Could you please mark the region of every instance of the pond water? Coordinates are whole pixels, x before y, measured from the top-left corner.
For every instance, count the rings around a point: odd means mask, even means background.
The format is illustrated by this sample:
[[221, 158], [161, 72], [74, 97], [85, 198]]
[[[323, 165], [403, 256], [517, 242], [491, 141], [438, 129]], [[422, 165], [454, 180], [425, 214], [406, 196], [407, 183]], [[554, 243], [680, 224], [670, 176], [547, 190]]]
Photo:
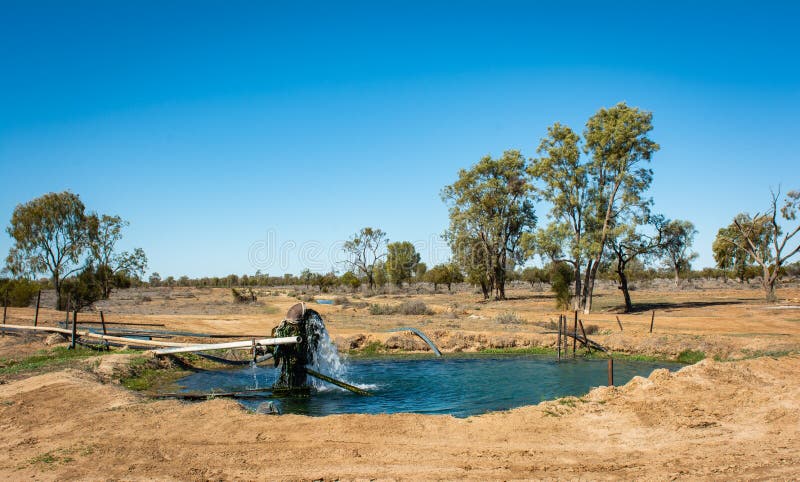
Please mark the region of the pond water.
[[[282, 412], [317, 416], [346, 413], [400, 413], [446, 414], [462, 417], [538, 403], [545, 400], [571, 395], [581, 396], [593, 387], [607, 384], [607, 361], [599, 359], [570, 359], [560, 362], [549, 356], [487, 356], [483, 357], [351, 360], [346, 364], [345, 381], [375, 393], [372, 397], [359, 396], [334, 386], [322, 383], [308, 398], [271, 398], [270, 394], [239, 401], [251, 410], [267, 400], [272, 401]], [[176, 382], [185, 392], [232, 391], [269, 387], [277, 377], [278, 370], [268, 366], [231, 370], [198, 372]], [[656, 368], [678, 369], [684, 365], [673, 363], [614, 360], [615, 385], [623, 385], [636, 375], [647, 376]]]

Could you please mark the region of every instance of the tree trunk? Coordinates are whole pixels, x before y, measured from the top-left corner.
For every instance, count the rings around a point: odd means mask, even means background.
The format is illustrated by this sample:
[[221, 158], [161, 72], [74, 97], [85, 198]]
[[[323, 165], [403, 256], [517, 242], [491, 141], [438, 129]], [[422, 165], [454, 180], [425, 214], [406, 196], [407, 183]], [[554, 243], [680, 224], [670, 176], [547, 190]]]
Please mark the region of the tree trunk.
[[587, 302], [588, 293], [589, 285], [589, 279], [593, 265], [593, 260], [589, 259], [586, 270], [584, 274], [584, 278], [583, 283], [578, 310], [584, 310]]
[[53, 284], [55, 289], [56, 295], [56, 310], [60, 310], [62, 307], [62, 298], [60, 289], [61, 283], [59, 276], [55, 273], [53, 276]]
[[622, 292], [624, 297], [625, 306], [624, 313], [630, 313], [632, 310], [632, 302], [630, 297], [627, 277], [624, 270], [624, 266], [618, 266], [618, 273], [620, 284], [619, 288]]
[[590, 314], [592, 306], [593, 290], [597, 272], [599, 267], [599, 262], [595, 262], [589, 270], [587, 282], [585, 288], [586, 295], [584, 307], [584, 314]]
[[778, 301], [775, 287], [775, 283], [774, 281], [770, 283], [769, 282], [765, 288], [766, 301], [770, 303], [774, 303]]
[[680, 280], [679, 273], [679, 269], [677, 265], [677, 263], [674, 268], [674, 284], [676, 289], [679, 285]]
[[780, 266], [775, 266], [772, 274], [766, 265], [763, 269], [762, 285], [765, 291], [765, 298], [768, 303], [773, 303], [777, 302], [776, 286], [777, 280], [777, 274], [780, 270]]
[[573, 302], [573, 310], [578, 311], [582, 308], [581, 303], [581, 290], [582, 286], [581, 281], [581, 273], [580, 262], [576, 259], [574, 271], [575, 282]]

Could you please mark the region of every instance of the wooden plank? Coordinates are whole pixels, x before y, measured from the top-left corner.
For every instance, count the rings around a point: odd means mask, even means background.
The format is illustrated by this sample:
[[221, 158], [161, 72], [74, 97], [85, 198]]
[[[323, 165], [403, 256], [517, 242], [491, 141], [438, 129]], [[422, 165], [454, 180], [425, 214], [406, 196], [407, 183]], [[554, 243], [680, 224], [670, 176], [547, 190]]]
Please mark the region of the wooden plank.
[[616, 316], [616, 320], [619, 326], [621, 332], [623, 332], [623, 327], [620, 320], [619, 316]]
[[653, 332], [654, 320], [655, 314], [655, 310], [652, 311], [652, 312], [650, 328], [649, 332], [651, 333]]

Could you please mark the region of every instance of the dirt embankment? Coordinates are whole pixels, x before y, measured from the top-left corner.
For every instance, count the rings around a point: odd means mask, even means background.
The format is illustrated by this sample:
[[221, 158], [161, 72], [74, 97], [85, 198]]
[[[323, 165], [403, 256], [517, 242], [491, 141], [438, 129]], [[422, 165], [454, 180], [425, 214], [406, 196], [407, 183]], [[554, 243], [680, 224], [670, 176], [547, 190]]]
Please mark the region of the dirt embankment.
[[447, 416], [399, 415], [345, 415], [317, 418], [289, 415], [273, 417], [250, 414], [233, 401], [220, 400], [191, 404], [169, 401], [142, 403], [140, 397], [116, 385], [100, 383], [96, 374], [73, 370], [48, 373], [0, 386], [0, 477], [11, 480], [30, 478], [58, 480], [67, 478], [114, 479], [266, 479], [441, 478], [454, 479], [573, 478], [577, 476], [594, 479], [699, 477], [728, 478], [796, 478], [800, 464], [800, 356], [724, 363], [705, 361], [673, 373], [658, 369], [648, 379], [636, 378], [624, 387], [595, 389], [585, 397], [562, 399], [509, 411], [462, 419]]

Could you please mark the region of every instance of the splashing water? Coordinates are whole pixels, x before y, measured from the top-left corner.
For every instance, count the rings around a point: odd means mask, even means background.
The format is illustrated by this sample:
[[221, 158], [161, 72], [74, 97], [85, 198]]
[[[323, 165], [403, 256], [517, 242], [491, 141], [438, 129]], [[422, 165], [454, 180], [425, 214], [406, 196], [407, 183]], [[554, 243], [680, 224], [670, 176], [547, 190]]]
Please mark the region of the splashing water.
[[250, 362], [250, 367], [252, 372], [253, 380], [253, 387], [251, 387], [255, 390], [259, 390], [259, 385], [257, 375], [257, 365], [255, 361], [256, 360], [254, 360]]
[[[337, 379], [343, 380], [347, 374], [347, 368], [330, 336], [320, 315], [314, 311], [311, 311], [306, 322], [306, 330], [308, 334], [310, 362], [307, 366], [316, 371]], [[310, 377], [310, 383], [316, 390], [327, 389], [331, 386], [324, 382]]]

